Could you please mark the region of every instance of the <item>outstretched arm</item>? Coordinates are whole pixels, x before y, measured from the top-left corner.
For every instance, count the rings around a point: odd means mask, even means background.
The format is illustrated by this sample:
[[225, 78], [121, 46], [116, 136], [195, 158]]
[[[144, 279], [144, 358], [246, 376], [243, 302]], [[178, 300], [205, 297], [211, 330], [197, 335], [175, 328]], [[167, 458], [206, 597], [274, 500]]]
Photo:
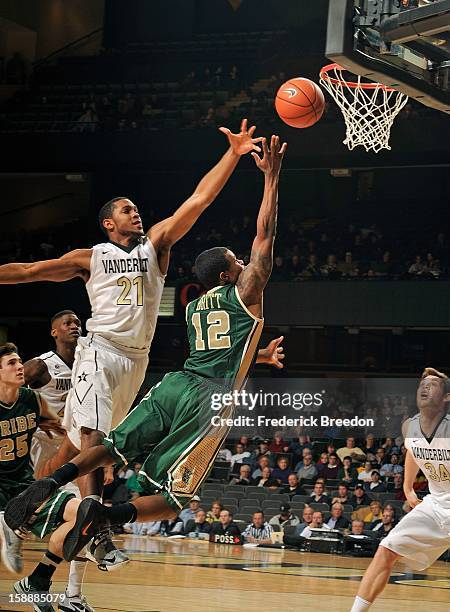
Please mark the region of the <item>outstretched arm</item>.
[[276, 230], [278, 206], [278, 189], [279, 175], [284, 154], [288, 145], [284, 143], [281, 147], [279, 136], [272, 136], [269, 151], [266, 141], [262, 141], [263, 153], [262, 159], [255, 153], [251, 153], [258, 167], [264, 174], [264, 193], [257, 220], [257, 233], [252, 246], [250, 261], [239, 277], [237, 285], [241, 298], [246, 306], [257, 316], [261, 316], [262, 293], [270, 277], [273, 260], [273, 246], [276, 234]]
[[0, 266], [0, 284], [11, 284], [32, 282], [39, 281], [54, 281], [59, 282], [68, 280], [80, 276], [87, 280], [89, 276], [90, 262], [92, 249], [78, 249], [70, 252], [60, 258], [56, 259], [30, 263], [11, 263]]
[[240, 156], [252, 151], [261, 151], [255, 144], [263, 138], [252, 138], [256, 127], [252, 126], [247, 132], [247, 120], [243, 119], [240, 134], [233, 134], [228, 128], [220, 127], [220, 131], [226, 134], [229, 141], [230, 147], [223, 157], [202, 179], [190, 197], [168, 218], [154, 225], [147, 234], [158, 253], [168, 249], [185, 235], [192, 227], [204, 210], [213, 202], [225, 185], [238, 163]]

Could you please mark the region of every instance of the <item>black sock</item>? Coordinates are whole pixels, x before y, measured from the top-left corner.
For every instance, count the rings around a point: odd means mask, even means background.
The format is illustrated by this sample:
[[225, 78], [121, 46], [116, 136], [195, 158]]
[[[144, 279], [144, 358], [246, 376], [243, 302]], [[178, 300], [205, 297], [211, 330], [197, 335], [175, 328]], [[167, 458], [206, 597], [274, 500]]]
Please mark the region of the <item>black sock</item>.
[[125, 523], [131, 523], [136, 521], [137, 515], [137, 509], [133, 504], [129, 503], [123, 503], [106, 509], [106, 516], [110, 521], [112, 525], [121, 525]]
[[29, 583], [36, 589], [40, 591], [48, 591], [51, 584], [51, 579], [57, 567], [62, 560], [63, 559], [47, 550], [43, 558], [29, 577]]
[[58, 484], [59, 486], [63, 486], [74, 480], [78, 477], [79, 473], [78, 467], [73, 463], [67, 463], [62, 466], [55, 471], [50, 477], [54, 479]]

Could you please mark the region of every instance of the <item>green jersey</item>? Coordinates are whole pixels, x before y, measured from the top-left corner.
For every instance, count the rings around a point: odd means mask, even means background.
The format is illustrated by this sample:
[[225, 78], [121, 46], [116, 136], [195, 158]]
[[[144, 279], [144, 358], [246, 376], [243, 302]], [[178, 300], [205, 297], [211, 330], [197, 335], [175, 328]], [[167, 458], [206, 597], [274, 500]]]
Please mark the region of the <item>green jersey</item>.
[[252, 315], [240, 298], [236, 285], [229, 285], [215, 287], [199, 298], [189, 303], [186, 308], [187, 329], [190, 348], [190, 357], [185, 361], [184, 369], [200, 376], [216, 380], [239, 389], [244, 382], [254, 358], [263, 327], [263, 320]]
[[17, 478], [22, 473], [30, 471], [30, 455], [31, 439], [38, 426], [40, 418], [40, 400], [38, 394], [29, 388], [21, 387], [16, 402], [10, 406], [0, 401], [0, 478]]

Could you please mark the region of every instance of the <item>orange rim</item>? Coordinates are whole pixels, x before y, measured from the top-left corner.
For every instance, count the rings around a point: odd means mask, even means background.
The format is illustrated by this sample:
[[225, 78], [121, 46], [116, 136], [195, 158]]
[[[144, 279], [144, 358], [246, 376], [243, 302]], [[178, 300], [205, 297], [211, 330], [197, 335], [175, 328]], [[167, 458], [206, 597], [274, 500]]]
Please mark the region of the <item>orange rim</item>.
[[393, 88], [380, 83], [365, 83], [359, 82], [347, 81], [343, 79], [338, 79], [331, 76], [327, 73], [333, 70], [345, 71], [346, 69], [336, 63], [332, 63], [323, 67], [320, 71], [320, 78], [329, 82], [335, 85], [344, 85], [353, 89], [360, 88], [369, 90], [373, 90], [378, 88], [387, 91], [397, 91]]

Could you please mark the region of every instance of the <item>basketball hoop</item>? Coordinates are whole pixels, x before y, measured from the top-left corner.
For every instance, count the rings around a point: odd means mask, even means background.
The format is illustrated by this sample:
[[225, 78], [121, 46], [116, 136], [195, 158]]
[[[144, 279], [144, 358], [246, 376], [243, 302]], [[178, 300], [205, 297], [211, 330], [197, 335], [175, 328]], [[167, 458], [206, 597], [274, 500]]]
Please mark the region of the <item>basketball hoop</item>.
[[362, 82], [359, 75], [355, 81], [346, 81], [342, 72], [346, 70], [335, 63], [323, 67], [320, 72], [320, 83], [331, 95], [342, 111], [346, 125], [346, 137], [343, 142], [351, 150], [358, 146], [363, 146], [367, 152], [372, 151], [376, 153], [383, 149], [391, 150], [389, 144], [390, 132], [395, 118], [408, 101], [408, 96], [390, 87], [379, 83], [369, 82]]

